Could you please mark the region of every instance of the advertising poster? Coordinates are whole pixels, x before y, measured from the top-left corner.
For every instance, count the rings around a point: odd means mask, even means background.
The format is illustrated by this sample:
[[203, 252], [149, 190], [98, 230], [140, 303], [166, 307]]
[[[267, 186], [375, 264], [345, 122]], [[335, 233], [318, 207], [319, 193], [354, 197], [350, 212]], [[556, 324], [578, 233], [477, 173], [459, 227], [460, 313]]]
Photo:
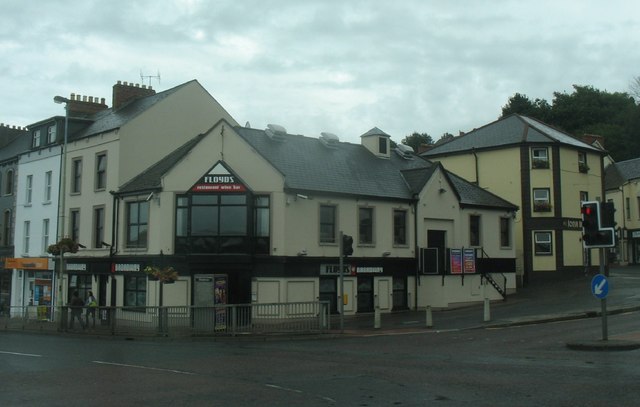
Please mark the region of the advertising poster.
[[454, 274], [461, 274], [462, 272], [462, 251], [459, 249], [451, 249], [450, 251], [450, 255], [451, 273]]
[[475, 249], [464, 249], [464, 273], [466, 274], [471, 273], [475, 273], [476, 271], [475, 256]]
[[[227, 304], [227, 280], [226, 276], [215, 276], [214, 281], [214, 305]], [[215, 329], [226, 329], [226, 321], [227, 311], [226, 307], [215, 307]]]

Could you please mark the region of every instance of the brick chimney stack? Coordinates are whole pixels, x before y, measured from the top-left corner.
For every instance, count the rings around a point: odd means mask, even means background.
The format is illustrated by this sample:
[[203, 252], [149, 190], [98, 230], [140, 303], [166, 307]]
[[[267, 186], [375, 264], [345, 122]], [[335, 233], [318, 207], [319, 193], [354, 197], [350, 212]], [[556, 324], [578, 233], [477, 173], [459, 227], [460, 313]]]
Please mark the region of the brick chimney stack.
[[124, 82], [118, 81], [113, 87], [112, 106], [115, 111], [130, 101], [152, 95], [156, 93], [151, 86], [142, 85]]
[[87, 117], [93, 114], [108, 108], [105, 102], [105, 98], [98, 99], [98, 97], [78, 95], [71, 93], [68, 104], [68, 112], [70, 117]]

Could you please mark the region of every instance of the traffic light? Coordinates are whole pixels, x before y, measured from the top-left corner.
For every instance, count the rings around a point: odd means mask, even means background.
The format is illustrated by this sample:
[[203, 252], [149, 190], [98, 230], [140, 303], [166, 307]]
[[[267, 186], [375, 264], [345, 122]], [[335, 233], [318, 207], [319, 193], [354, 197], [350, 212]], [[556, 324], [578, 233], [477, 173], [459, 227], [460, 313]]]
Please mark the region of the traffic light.
[[343, 256], [348, 256], [353, 254], [353, 237], [347, 234], [343, 235], [342, 248], [342, 252]]
[[615, 228], [616, 224], [614, 215], [615, 213], [615, 208], [613, 202], [602, 202], [600, 212], [600, 228]]
[[[592, 248], [611, 247], [615, 246], [615, 235], [613, 226], [605, 226], [605, 225], [614, 224], [613, 217], [613, 204], [602, 205], [597, 201], [588, 201], [581, 204], [583, 241], [583, 248]], [[602, 216], [603, 208], [607, 213], [604, 226]]]

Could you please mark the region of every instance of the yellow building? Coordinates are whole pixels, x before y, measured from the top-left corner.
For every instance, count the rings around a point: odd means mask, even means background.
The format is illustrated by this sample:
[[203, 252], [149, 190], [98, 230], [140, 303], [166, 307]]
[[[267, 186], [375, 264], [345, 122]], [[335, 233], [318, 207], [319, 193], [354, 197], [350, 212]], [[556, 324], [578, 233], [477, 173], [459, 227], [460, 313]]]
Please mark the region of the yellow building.
[[608, 165], [605, 171], [605, 178], [606, 200], [613, 202], [616, 209], [614, 216], [617, 233], [619, 239], [616, 249], [611, 251], [611, 259], [623, 264], [640, 264], [640, 159], [636, 158]]
[[522, 284], [526, 284], [529, 278], [548, 276], [548, 272], [572, 272], [583, 271], [586, 265], [598, 264], [598, 251], [584, 250], [582, 246], [580, 203], [587, 200], [600, 200], [604, 197], [603, 174], [603, 159], [606, 152], [573, 137], [535, 119], [520, 115], [511, 115], [435, 146], [422, 154], [426, 158], [442, 162], [448, 170], [521, 207], [515, 222], [517, 274]]

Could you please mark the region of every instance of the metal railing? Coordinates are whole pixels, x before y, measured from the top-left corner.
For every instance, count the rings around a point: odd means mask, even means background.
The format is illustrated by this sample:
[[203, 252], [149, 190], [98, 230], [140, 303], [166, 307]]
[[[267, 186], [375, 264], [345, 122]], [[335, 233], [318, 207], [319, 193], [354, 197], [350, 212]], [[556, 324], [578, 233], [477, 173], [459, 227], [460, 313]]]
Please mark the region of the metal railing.
[[185, 306], [149, 307], [95, 307], [95, 320], [88, 308], [76, 309], [66, 306], [55, 308], [43, 306], [8, 307], [0, 315], [0, 329], [11, 330], [35, 330], [39, 331], [88, 333], [114, 335], [191, 336], [219, 336], [320, 333], [328, 333], [330, 326], [329, 302], [306, 302], [263, 304], [218, 305], [211, 307]]

